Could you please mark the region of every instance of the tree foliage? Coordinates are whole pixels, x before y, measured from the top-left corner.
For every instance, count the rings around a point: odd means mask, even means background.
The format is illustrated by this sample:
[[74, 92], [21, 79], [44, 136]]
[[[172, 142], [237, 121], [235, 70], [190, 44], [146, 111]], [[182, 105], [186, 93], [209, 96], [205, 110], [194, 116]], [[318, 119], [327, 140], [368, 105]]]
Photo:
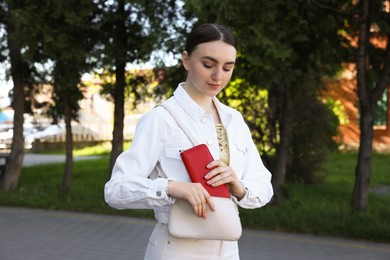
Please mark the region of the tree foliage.
[[106, 71], [115, 74], [115, 82], [111, 92], [115, 104], [114, 115], [114, 124], [110, 162], [109, 175], [116, 159], [123, 150], [124, 104], [124, 98], [127, 87], [136, 99], [134, 102], [139, 102], [141, 95], [137, 90], [136, 81], [127, 81], [125, 76], [126, 64], [133, 63], [144, 62], [148, 60], [157, 46], [160, 51], [167, 51], [173, 46], [174, 34], [177, 30], [177, 23], [175, 23], [179, 14], [177, 6], [179, 2], [175, 0], [163, 1], [142, 1], [119, 0], [115, 1], [97, 1], [100, 12], [100, 43], [96, 51], [96, 59]]
[[[33, 1], [25, 0], [12, 13], [6, 10], [13, 20], [17, 29], [13, 35], [7, 34], [20, 47], [18, 52], [21, 57], [24, 70], [23, 75], [18, 75], [19, 79], [13, 79], [16, 88], [16, 81], [24, 78], [24, 84], [33, 86], [37, 80], [45, 81], [51, 84], [54, 88], [52, 99], [54, 103], [51, 109], [54, 121], [65, 117], [66, 127], [66, 165], [62, 190], [66, 191], [70, 188], [72, 167], [73, 160], [72, 155], [73, 143], [71, 129], [71, 123], [73, 119], [77, 120], [77, 113], [79, 109], [78, 101], [83, 97], [80, 87], [81, 75], [90, 69], [87, 58], [94, 43], [93, 33], [95, 29], [93, 23], [96, 12], [95, 4], [91, 1], [86, 0], [80, 1]], [[11, 63], [11, 71], [15, 70], [15, 65]], [[23, 124], [16, 128], [23, 130]], [[19, 139], [23, 140], [23, 136]]]
[[[256, 111], [259, 117], [267, 117], [269, 133], [261, 131], [261, 123], [251, 125], [257, 138], [256, 132], [262, 132], [270, 135], [269, 144], [273, 144], [276, 150], [273, 171], [273, 181], [276, 198], [280, 198], [282, 193], [281, 189], [287, 172], [299, 172], [299, 165], [309, 164], [315, 161], [320, 164], [325, 155], [315, 151], [326, 145], [320, 143], [316, 146], [309, 144], [317, 141], [314, 137], [306, 138], [307, 146], [314, 150], [304, 156], [293, 156], [299, 154], [299, 146], [294, 146], [294, 138], [311, 131], [311, 124], [297, 124], [304, 120], [308, 122], [314, 122], [317, 115], [304, 113], [306, 108], [300, 105], [307, 99], [318, 107], [325, 106], [310, 93], [315, 93], [323, 75], [330, 75], [339, 69], [341, 58], [339, 52], [341, 46], [339, 38], [335, 37], [342, 19], [332, 13], [334, 8], [327, 8], [332, 5], [336, 7], [342, 5], [344, 1], [328, 1], [327, 6], [323, 6], [316, 1], [284, 1], [280, 0], [272, 1], [211, 1], [189, 0], [186, 6], [199, 17], [199, 22], [216, 22], [228, 26], [234, 33], [238, 39], [239, 53], [235, 75], [240, 78], [244, 78], [253, 85], [251, 93], [258, 93], [257, 89], [268, 89], [269, 93], [267, 106]], [[252, 108], [256, 109], [252, 103], [248, 102], [242, 105], [248, 106], [248, 112]], [[248, 91], [242, 90], [241, 100], [245, 100]], [[309, 168], [311, 176], [315, 173], [316, 167]], [[249, 123], [253, 116], [244, 113]], [[243, 85], [241, 89], [246, 89], [248, 85]], [[318, 128], [317, 131], [322, 131], [326, 128]], [[306, 91], [300, 92], [304, 85]], [[253, 95], [250, 100], [257, 100]], [[262, 139], [256, 139], [260, 144]], [[293, 157], [299, 161], [292, 160]]]
[[275, 155], [275, 151], [277, 140], [277, 135], [269, 119], [271, 118], [271, 110], [268, 103], [268, 91], [265, 89], [260, 89], [246, 80], [236, 77], [226, 88], [221, 94], [220, 99], [229, 105], [238, 109], [245, 117], [247, 123], [252, 132], [253, 139], [256, 140], [257, 147], [263, 158], [267, 161], [266, 165], [270, 168], [272, 159]]
[[339, 121], [337, 117], [319, 95], [316, 88], [312, 87], [318, 82], [312, 83], [310, 77], [306, 77], [306, 81], [301, 85], [297, 89], [295, 94], [296, 98], [300, 102], [295, 102], [295, 110], [298, 115], [299, 120], [295, 120], [293, 126], [294, 130], [291, 145], [290, 157], [287, 167], [288, 174], [286, 177], [287, 180], [296, 182], [313, 183], [317, 183], [323, 180], [326, 176], [321, 167], [325, 156], [332, 150], [337, 149], [336, 144], [331, 137], [337, 136], [337, 128]]
[[[30, 94], [37, 82], [48, 83], [54, 86], [52, 114], [55, 119], [65, 119], [67, 126], [67, 173], [71, 172], [72, 150], [70, 121], [77, 119], [79, 106], [78, 102], [82, 97], [81, 75], [97, 67], [110, 75], [114, 75], [114, 80], [104, 91], [110, 94], [115, 103], [113, 145], [110, 161], [111, 169], [123, 146], [124, 96], [132, 96], [135, 104], [150, 92], [142, 88], [146, 78], [141, 75], [126, 74], [126, 65], [148, 61], [152, 56], [160, 66], [167, 54], [176, 57], [183, 51], [184, 39], [193, 23], [214, 22], [220, 23], [230, 28], [237, 37], [239, 49], [234, 77], [220, 98], [242, 112], [253, 132], [254, 137], [269, 168], [273, 168], [273, 181], [276, 197], [280, 198], [285, 179], [312, 182], [320, 179], [314, 175], [331, 144], [330, 136], [334, 134], [336, 122], [334, 117], [318, 97], [317, 88], [322, 82], [323, 76], [331, 76], [340, 69], [341, 62], [356, 63], [361, 125], [361, 143], [356, 171], [356, 180], [353, 198], [353, 206], [361, 211], [367, 207], [372, 147], [373, 124], [375, 117], [376, 103], [390, 82], [389, 1], [361, 0], [296, 1], [218, 0], [213, 1], [197, 0], [159, 0], [155, 1], [123, 0], [108, 1], [102, 0], [30, 0], [18, 1], [2, 0], [0, 4], [0, 61], [10, 60], [11, 65], [10, 74], [14, 81], [15, 87], [12, 94], [19, 110], [18, 118], [30, 107], [30, 103], [21, 104]], [[179, 64], [165, 70], [163, 83], [154, 88], [154, 97], [169, 95], [186, 74]], [[23, 124], [20, 118], [15, 136], [21, 139]], [[70, 175], [65, 174], [63, 188], [67, 190], [70, 186]], [[16, 164], [21, 165], [21, 147], [18, 143]]]
[[356, 63], [357, 73], [357, 91], [359, 100], [360, 116], [360, 130], [361, 132], [358, 159], [355, 171], [355, 182], [352, 199], [352, 205], [353, 209], [360, 212], [366, 210], [368, 206], [368, 198], [371, 173], [372, 144], [374, 131], [375, 113], [378, 101], [390, 84], [390, 5], [389, 1], [384, 1], [362, 0], [355, 4], [351, 5], [351, 11], [354, 15], [349, 17], [344, 28], [346, 33], [344, 36], [351, 40], [350, 44], [345, 46], [355, 54], [349, 57]]
[[41, 14], [45, 22], [42, 26], [43, 30], [36, 35], [42, 35], [42, 52], [47, 60], [53, 62], [52, 81], [54, 88], [54, 93], [53, 97], [54, 103], [53, 110], [55, 113], [55, 118], [64, 118], [66, 127], [66, 162], [64, 175], [61, 189], [64, 193], [69, 190], [71, 186], [73, 163], [73, 144], [71, 122], [78, 119], [79, 102], [83, 97], [81, 88], [80, 87], [82, 75], [89, 70], [88, 58], [90, 53], [96, 42], [94, 20], [96, 18], [97, 8], [93, 1], [85, 0], [80, 1], [76, 0], [70, 1], [46, 1], [43, 6]]

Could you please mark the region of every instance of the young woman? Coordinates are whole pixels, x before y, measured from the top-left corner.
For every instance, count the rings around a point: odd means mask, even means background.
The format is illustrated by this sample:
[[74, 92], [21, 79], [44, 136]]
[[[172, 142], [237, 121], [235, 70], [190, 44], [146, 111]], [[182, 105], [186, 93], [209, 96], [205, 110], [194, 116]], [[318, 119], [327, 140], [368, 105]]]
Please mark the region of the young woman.
[[[227, 184], [232, 198], [236, 204], [244, 208], [258, 208], [268, 203], [273, 195], [270, 172], [264, 166], [254, 143], [249, 129], [239, 112], [219, 102], [216, 96], [227, 84], [232, 76], [237, 54], [235, 40], [231, 33], [225, 27], [214, 24], [203, 24], [193, 29], [186, 42], [186, 48], [182, 55], [183, 64], [187, 72], [186, 81], [179, 84], [172, 97], [165, 101], [174, 111], [200, 142], [206, 144], [216, 160], [208, 164], [209, 169], [217, 166], [205, 176], [209, 185], [216, 186]], [[191, 142], [167, 110], [159, 105], [142, 117], [138, 125], [131, 147], [119, 156], [113, 169], [112, 176], [105, 186], [105, 200], [112, 207], [119, 209], [142, 208], [153, 209], [158, 222], [150, 238], [144, 259], [239, 259], [238, 245], [237, 241], [202, 240], [177, 238], [169, 234], [167, 227], [171, 205], [179, 198], [186, 200], [193, 206], [194, 214], [207, 219], [207, 204], [212, 210], [216, 210], [212, 199], [206, 190], [198, 183], [191, 183], [186, 170], [180, 158], [180, 152], [192, 147]]]

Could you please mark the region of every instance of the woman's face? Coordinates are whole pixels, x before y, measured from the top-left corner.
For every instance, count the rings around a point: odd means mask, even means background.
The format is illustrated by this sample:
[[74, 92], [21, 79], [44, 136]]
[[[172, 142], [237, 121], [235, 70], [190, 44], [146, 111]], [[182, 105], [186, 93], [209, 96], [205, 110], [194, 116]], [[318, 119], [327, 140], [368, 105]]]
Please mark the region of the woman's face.
[[189, 93], [197, 96], [204, 95], [210, 97], [216, 96], [228, 83], [232, 75], [236, 58], [236, 50], [233, 46], [221, 41], [214, 41], [200, 44], [193, 50], [190, 56], [185, 51], [183, 54], [183, 64], [188, 73], [187, 78], [186, 85], [190, 85]]

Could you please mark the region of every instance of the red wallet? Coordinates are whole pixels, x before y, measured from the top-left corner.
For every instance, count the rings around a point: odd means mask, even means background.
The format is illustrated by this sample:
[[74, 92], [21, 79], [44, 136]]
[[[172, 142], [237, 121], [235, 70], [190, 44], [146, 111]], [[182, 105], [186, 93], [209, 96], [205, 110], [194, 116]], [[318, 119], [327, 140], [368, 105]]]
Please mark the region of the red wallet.
[[189, 175], [192, 182], [197, 183], [201, 183], [211, 196], [230, 198], [230, 194], [229, 190], [226, 184], [215, 187], [209, 185], [204, 177], [204, 176], [214, 168], [207, 169], [207, 164], [214, 160], [208, 148], [205, 144], [200, 144], [182, 152], [181, 153], [181, 157]]

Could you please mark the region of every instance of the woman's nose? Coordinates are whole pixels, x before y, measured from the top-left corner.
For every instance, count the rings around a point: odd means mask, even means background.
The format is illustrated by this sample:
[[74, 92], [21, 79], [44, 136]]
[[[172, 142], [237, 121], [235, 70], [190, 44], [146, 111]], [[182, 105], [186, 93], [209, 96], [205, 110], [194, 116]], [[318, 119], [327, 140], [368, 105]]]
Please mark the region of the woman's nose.
[[212, 79], [216, 81], [220, 81], [222, 78], [222, 68], [217, 68], [219, 67], [215, 68], [214, 73], [213, 71]]

